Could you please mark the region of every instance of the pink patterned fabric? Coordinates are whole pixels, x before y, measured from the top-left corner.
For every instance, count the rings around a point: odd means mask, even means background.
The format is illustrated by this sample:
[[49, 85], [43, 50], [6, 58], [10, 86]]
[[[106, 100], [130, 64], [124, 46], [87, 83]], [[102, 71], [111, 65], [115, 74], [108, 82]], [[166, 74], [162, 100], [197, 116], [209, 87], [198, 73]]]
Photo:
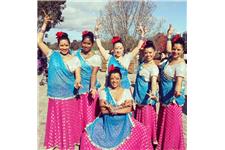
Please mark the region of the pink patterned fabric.
[[93, 121], [97, 117], [100, 112], [98, 100], [99, 99], [99, 95], [97, 93], [94, 99], [91, 98], [90, 94], [86, 93], [87, 94], [81, 94], [79, 98], [78, 99], [79, 107], [79, 111], [81, 115], [82, 123], [82, 131], [83, 131], [87, 124]]
[[78, 112], [78, 104], [76, 99], [74, 98], [67, 100], [57, 100], [49, 98], [48, 105], [48, 109], [46, 126], [45, 139], [44, 144], [46, 148], [58, 147], [61, 150], [73, 150], [75, 144], [79, 144], [80, 142], [81, 128], [81, 118]]
[[184, 137], [183, 133], [182, 116], [182, 107], [181, 107], [176, 104], [170, 104], [166, 106], [167, 107], [161, 105], [159, 114], [158, 127], [158, 132], [159, 137], [157, 150], [185, 150]]
[[157, 130], [157, 116], [155, 107], [151, 105], [147, 105], [143, 106], [137, 106], [135, 112], [135, 117], [138, 121], [142, 123], [147, 127], [149, 136], [151, 137], [151, 141], [153, 144], [157, 144], [157, 138], [156, 134]]
[[[153, 146], [152, 145], [149, 141], [150, 141], [150, 137], [148, 136], [146, 127], [139, 122], [133, 118], [132, 119], [133, 123], [134, 121], [135, 127], [131, 130], [131, 134], [129, 138], [121, 145], [116, 149], [119, 150], [153, 150]], [[82, 136], [81, 141], [80, 150], [99, 150], [99, 148], [98, 148], [93, 145], [92, 144], [88, 137], [87, 133], [85, 131]]]

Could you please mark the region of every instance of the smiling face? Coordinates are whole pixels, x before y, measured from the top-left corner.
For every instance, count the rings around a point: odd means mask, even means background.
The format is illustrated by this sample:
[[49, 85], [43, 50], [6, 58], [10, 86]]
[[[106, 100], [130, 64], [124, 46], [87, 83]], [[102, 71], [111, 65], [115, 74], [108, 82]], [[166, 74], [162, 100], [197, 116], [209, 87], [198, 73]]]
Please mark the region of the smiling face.
[[92, 41], [88, 38], [86, 37], [82, 42], [81, 44], [82, 46], [83, 51], [86, 53], [90, 51], [91, 51], [91, 50], [93, 46], [93, 45]]
[[155, 56], [155, 52], [153, 48], [151, 47], [147, 48], [145, 48], [144, 53], [144, 58], [145, 62], [149, 62], [153, 60]]
[[116, 88], [120, 86], [120, 82], [121, 78], [119, 73], [112, 73], [110, 76], [110, 84], [112, 88]]
[[124, 51], [124, 48], [122, 43], [118, 42], [119, 43], [115, 43], [113, 48], [113, 52], [115, 57], [118, 58], [123, 55]]
[[63, 54], [68, 54], [70, 46], [70, 44], [68, 40], [67, 39], [63, 39], [59, 41], [59, 46], [58, 44], [60, 52]]
[[184, 51], [183, 48], [182, 44], [176, 43], [173, 45], [172, 51], [172, 55], [174, 59], [177, 59], [182, 57]]

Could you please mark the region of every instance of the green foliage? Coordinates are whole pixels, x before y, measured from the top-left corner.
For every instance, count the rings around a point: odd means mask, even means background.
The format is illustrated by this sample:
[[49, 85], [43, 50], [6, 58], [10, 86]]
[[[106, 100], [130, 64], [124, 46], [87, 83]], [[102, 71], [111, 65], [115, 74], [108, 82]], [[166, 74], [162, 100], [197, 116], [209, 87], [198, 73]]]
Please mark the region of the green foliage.
[[46, 31], [48, 31], [53, 27], [54, 29], [55, 25], [56, 25], [60, 23], [61, 21], [62, 23], [64, 19], [62, 15], [62, 11], [65, 7], [65, 4], [66, 0], [52, 1], [48, 0], [44, 1], [43, 0], [39, 0], [38, 2], [38, 6], [37, 23], [38, 29], [41, 28], [42, 24], [43, 24], [43, 20], [45, 15], [43, 11], [45, 11], [48, 15], [52, 16], [53, 21], [51, 25], [50, 23], [47, 27]]

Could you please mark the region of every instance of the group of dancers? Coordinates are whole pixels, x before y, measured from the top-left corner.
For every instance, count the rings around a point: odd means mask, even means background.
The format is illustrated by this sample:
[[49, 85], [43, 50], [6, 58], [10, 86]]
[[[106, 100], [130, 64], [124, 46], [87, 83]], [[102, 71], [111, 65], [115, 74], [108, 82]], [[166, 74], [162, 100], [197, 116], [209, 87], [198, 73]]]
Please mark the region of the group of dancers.
[[[112, 38], [113, 50], [108, 54], [102, 45], [98, 32], [100, 28], [100, 23], [96, 24], [94, 33], [87, 31], [82, 32], [81, 48], [75, 51], [70, 51], [70, 41], [66, 32], [57, 32], [57, 37], [59, 50], [51, 50], [43, 41], [43, 37], [46, 27], [51, 20], [50, 16], [45, 15], [44, 22], [38, 35], [38, 45], [48, 60], [48, 108], [44, 144], [47, 150], [57, 148], [61, 150], [73, 150], [77, 144], [81, 150], [107, 149], [130, 150], [128, 149], [151, 150], [184, 150], [185, 148], [182, 120], [182, 107], [185, 102], [186, 63], [182, 57], [184, 50], [184, 40], [178, 35], [172, 37], [173, 29], [170, 25], [167, 34], [168, 38], [167, 43], [167, 53], [158, 66], [154, 63], [154, 57], [156, 52], [153, 42], [144, 38], [147, 30], [140, 25], [138, 29], [142, 35], [137, 46], [130, 52], [124, 55], [124, 45], [122, 39], [118, 36]], [[132, 91], [131, 86], [128, 76], [128, 68], [132, 59], [138, 54], [140, 50], [143, 51], [143, 61], [139, 64], [135, 84]], [[103, 89], [99, 89], [101, 86], [97, 79], [97, 73], [102, 64], [101, 57], [92, 50], [95, 41], [101, 55], [107, 62], [107, 66], [105, 86]], [[156, 103], [160, 103], [159, 113], [156, 112]]]

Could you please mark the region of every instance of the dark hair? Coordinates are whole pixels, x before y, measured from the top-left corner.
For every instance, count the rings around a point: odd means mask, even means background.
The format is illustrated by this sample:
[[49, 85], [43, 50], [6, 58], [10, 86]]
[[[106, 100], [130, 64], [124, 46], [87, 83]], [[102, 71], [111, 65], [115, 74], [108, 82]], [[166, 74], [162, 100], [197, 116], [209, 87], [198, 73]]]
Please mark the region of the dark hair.
[[68, 34], [64, 32], [57, 32], [56, 35], [58, 37], [56, 37], [58, 41], [58, 46], [61, 40], [67, 40], [69, 43], [70, 45], [70, 41], [68, 37]]
[[82, 42], [83, 42], [85, 38], [89, 38], [93, 44], [94, 42], [94, 34], [90, 31], [83, 31], [82, 34]]
[[174, 44], [181, 44], [183, 48], [185, 47], [185, 43], [183, 38], [179, 36], [175, 35], [172, 40], [172, 46], [173, 48]]
[[155, 51], [155, 47], [153, 41], [149, 40], [147, 41], [146, 42], [144, 48], [144, 49], [149, 48], [153, 48]]

